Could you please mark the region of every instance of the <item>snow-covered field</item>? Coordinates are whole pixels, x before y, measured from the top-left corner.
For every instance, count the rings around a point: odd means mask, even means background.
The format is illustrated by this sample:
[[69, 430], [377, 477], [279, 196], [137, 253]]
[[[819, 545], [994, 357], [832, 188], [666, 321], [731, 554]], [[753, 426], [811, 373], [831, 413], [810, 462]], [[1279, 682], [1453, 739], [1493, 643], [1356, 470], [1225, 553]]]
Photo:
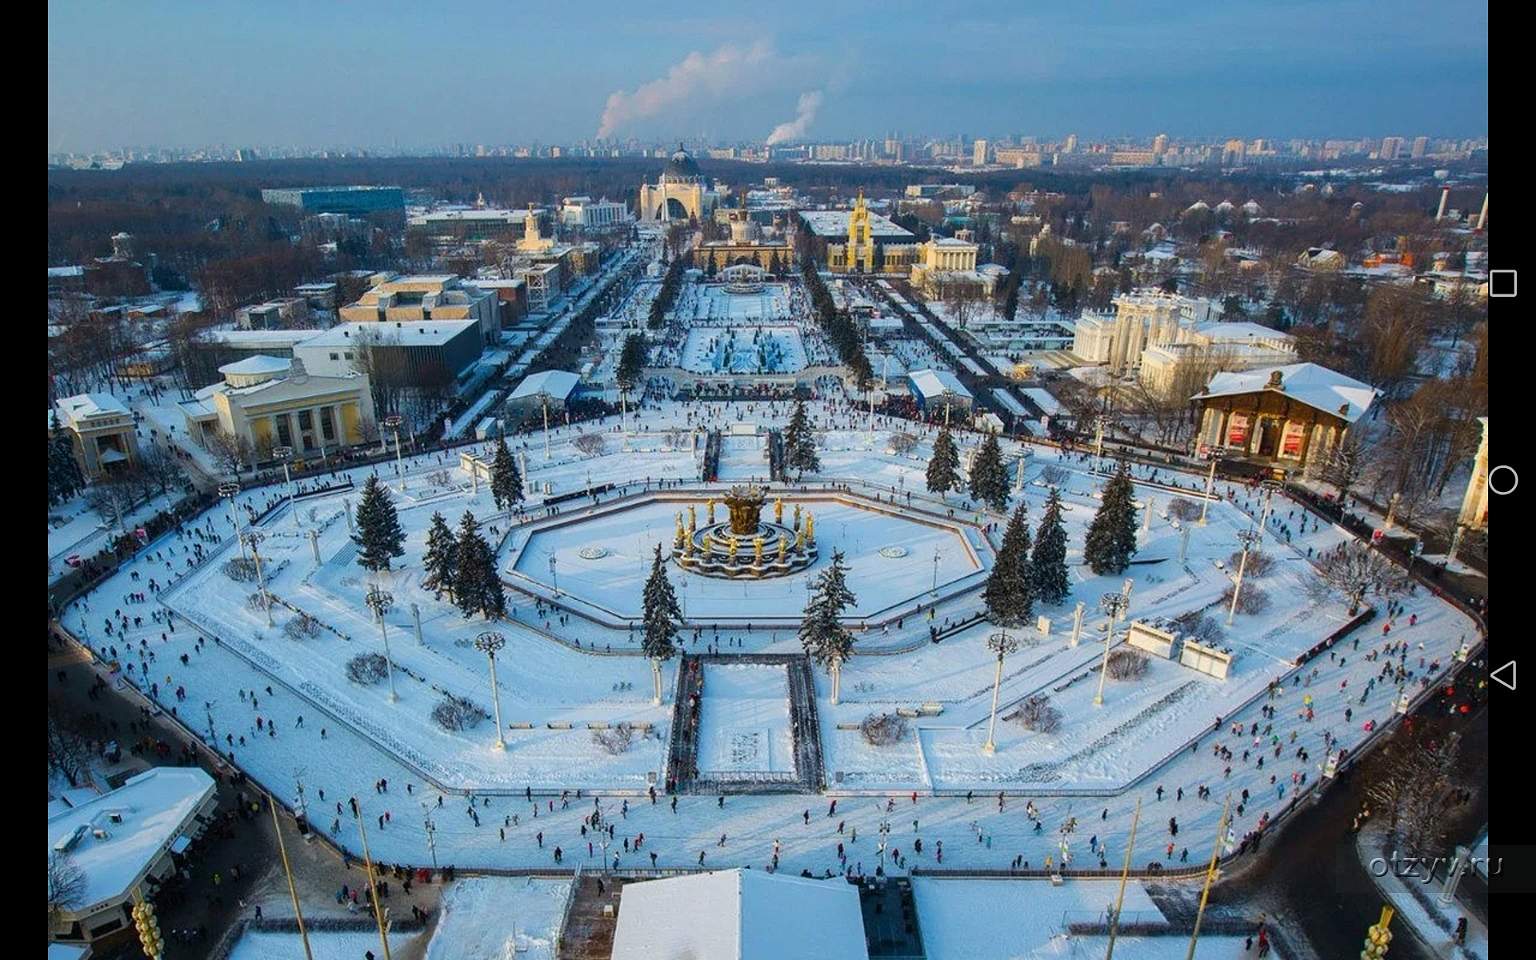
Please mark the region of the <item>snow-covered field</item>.
[[708, 664], [704, 669], [697, 765], [705, 779], [721, 774], [764, 773], [795, 773], [786, 670], [782, 665], [732, 664]]

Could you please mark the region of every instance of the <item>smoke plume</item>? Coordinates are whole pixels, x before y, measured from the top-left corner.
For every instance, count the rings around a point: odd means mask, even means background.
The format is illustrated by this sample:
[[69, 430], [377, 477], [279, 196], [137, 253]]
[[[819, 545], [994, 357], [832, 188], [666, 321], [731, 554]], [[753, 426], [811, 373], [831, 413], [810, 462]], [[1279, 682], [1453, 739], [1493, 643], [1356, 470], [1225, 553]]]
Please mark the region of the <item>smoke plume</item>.
[[669, 68], [665, 75], [642, 85], [632, 91], [615, 91], [608, 97], [597, 133], [597, 138], [607, 138], [625, 124], [655, 116], [670, 107], [700, 96], [722, 97], [739, 92], [773, 54], [768, 41], [760, 41], [747, 48], [726, 44], [708, 54], [695, 51]]
[[802, 94], [798, 101], [795, 120], [778, 124], [769, 135], [766, 142], [770, 146], [783, 142], [800, 138], [804, 136], [808, 127], [814, 120], [822, 102], [823, 95], [820, 89]]

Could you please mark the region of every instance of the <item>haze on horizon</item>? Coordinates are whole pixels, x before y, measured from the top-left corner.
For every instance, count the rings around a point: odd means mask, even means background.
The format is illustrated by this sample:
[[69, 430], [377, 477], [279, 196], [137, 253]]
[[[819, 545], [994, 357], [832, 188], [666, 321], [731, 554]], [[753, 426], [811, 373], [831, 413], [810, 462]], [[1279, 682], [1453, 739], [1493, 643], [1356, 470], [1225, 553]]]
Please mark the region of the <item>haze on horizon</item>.
[[1399, 135], [1481, 137], [1488, 125], [1487, 3], [1302, 0], [1280, 4], [1236, 4], [1221, 0], [1091, 2], [1066, 9], [1040, 2], [985, 6], [895, 0], [857, 8], [792, 0], [772, 8], [720, 13], [713, 5], [592, 0], [582, 5], [474, 0], [454, 4], [251, 2], [121, 4], [100, 0], [50, 0], [48, 46], [48, 152], [88, 152], [131, 146], [427, 147], [451, 143], [568, 143], [598, 135], [652, 141], [671, 138], [839, 140], [907, 133], [974, 136], [1031, 135], [1318, 138]]

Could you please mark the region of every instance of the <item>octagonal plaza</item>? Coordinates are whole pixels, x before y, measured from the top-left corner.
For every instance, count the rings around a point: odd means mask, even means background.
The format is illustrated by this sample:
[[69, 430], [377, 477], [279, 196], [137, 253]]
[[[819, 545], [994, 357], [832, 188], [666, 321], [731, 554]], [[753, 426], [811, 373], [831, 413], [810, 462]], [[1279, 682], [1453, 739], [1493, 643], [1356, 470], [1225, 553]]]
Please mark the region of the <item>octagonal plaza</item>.
[[[859, 600], [845, 613], [848, 620], [874, 627], [914, 614], [918, 607], [980, 586], [995, 555], [985, 533], [973, 523], [950, 518], [924, 507], [906, 507], [860, 494], [813, 488], [784, 495], [784, 522], [790, 525], [795, 507], [814, 517], [817, 558], [809, 567], [785, 576], [763, 579], [724, 580], [681, 569], [669, 561], [668, 570], [688, 624], [798, 624], [811, 581], [830, 564], [833, 550], [842, 550], [848, 567], [848, 584]], [[626, 627], [641, 617], [641, 590], [658, 543], [669, 557], [679, 514], [693, 507], [701, 527], [707, 520], [706, 499], [716, 497], [717, 520], [726, 514], [719, 499], [728, 488], [701, 485], [694, 488], [642, 494], [573, 514], [536, 520], [513, 531], [506, 544], [502, 570], [514, 587], [609, 627]]]
[[[380, 626], [363, 602], [371, 578], [358, 567], [345, 512], [370, 466], [322, 478], [343, 487], [302, 498], [297, 522], [278, 485], [243, 490], [232, 507], [255, 509], [267, 584], [278, 603], [270, 625], [250, 583], [228, 574], [224, 561], [237, 554], [231, 509], [222, 503], [159, 539], [61, 613], [60, 625], [92, 651], [103, 670], [291, 806], [301, 769], [313, 823], [356, 854], [355, 839], [323, 812], [335, 799], [356, 795], [370, 818], [394, 810], [388, 829], [369, 830], [374, 856], [401, 863], [440, 861], [493, 869], [549, 865], [552, 841], [572, 860], [595, 867], [578, 830], [592, 802], [561, 805], [561, 790], [601, 791], [605, 813], [654, 839], [661, 867], [691, 866], [704, 848], [711, 863], [766, 863], [783, 836], [782, 869], [837, 867], [832, 817], [802, 824], [805, 796], [683, 797], [678, 812], [637, 799], [669, 780], [667, 743], [690, 700], [677, 692], [682, 659], [663, 664], [661, 704], [652, 704], [652, 673], [624, 619], [530, 603], [547, 590], [547, 556], [524, 576], [513, 553], [547, 520], [587, 520], [650, 496], [652, 544], [671, 536], [679, 504], [656, 501], [655, 479], [677, 484], [661, 492], [700, 503], [698, 454], [665, 438], [701, 421], [718, 430], [739, 419], [740, 403], [646, 411], [647, 435], [631, 435], [594, 457], [574, 448], [575, 430], [556, 433], [547, 459], [537, 434], [526, 437], [529, 501], [509, 515], [433, 453], [407, 459], [408, 491], [390, 483], [406, 538], [405, 553], [377, 582], [395, 597]], [[1220, 480], [1206, 525], [1174, 523], [1171, 498], [1199, 499], [1203, 473], [1137, 470], [1138, 556], [1124, 574], [1094, 575], [1081, 551], [1101, 480], [1086, 459], [1032, 445], [1010, 498], [1039, 523], [1049, 471], [1064, 500], [1071, 593], [1061, 605], [1041, 605], [1001, 672], [995, 753], [983, 752], [998, 664], [985, 643], [996, 627], [977, 619], [983, 570], [952, 569], [931, 623], [926, 616], [932, 557], [910, 547], [904, 578], [852, 584], [870, 606], [894, 588], [925, 605], [924, 616], [856, 631], [855, 655], [843, 666], [838, 704], [825, 670], [812, 668], [825, 787], [867, 844], [878, 820], [868, 800], [921, 792], [924, 839], [945, 839], [945, 864], [1002, 870], [1020, 852], [1037, 862], [1058, 850], [1054, 824], [1088, 812], [1100, 837], [1125, 837], [1137, 802], [1156, 804], [1155, 787], [1187, 791], [1178, 819], [1192, 851], [1213, 841], [1222, 804], [1187, 796], [1198, 785], [1253, 794], [1235, 827], [1241, 836], [1312, 790], [1330, 751], [1357, 750], [1395, 725], [1399, 695], [1425, 701], [1458, 656], [1477, 658], [1481, 625], [1425, 588], [1405, 598], [1389, 638], [1377, 620], [1360, 629], [1340, 596], [1317, 597], [1312, 556], [1349, 538], [1278, 496], [1266, 524], [1261, 491]], [[823, 470], [800, 495], [871, 515], [897, 498], [925, 521], [1003, 522], [952, 494], [946, 502], [919, 492], [934, 433], [920, 425], [882, 423], [882, 431], [839, 428], [818, 433]], [[699, 734], [704, 771], [783, 775], [783, 687], [776, 673], [703, 670]], [[1108, 681], [1096, 705], [1103, 654], [1125, 644], [1125, 620], [1110, 638], [1098, 600], [1133, 578], [1130, 616], [1141, 621], [1205, 610], [1234, 659], [1224, 679], [1154, 651], [1141, 678]], [[454, 520], [470, 510], [490, 531], [509, 590], [507, 618], [469, 618], [421, 584], [426, 531], [435, 510]], [[700, 581], [667, 568], [693, 623], [677, 638], [686, 652], [799, 654], [794, 626], [803, 598], [747, 632], [731, 614], [696, 614]], [[636, 595], [648, 551], [641, 514], [624, 511], [569, 546], [605, 548]], [[1270, 605], [1225, 623], [1238, 532], [1258, 526], [1273, 564], [1245, 585], [1268, 594]], [[488, 662], [473, 641], [486, 629], [506, 636], [496, 668], [505, 750], [488, 717], [469, 729], [444, 729], [432, 715], [446, 693], [493, 711]], [[872, 560], [888, 537], [851, 520], [843, 532], [830, 505], [818, 514], [817, 539]], [[1059, 731], [1036, 732], [1009, 718], [1030, 695], [1048, 695], [1063, 717]], [[355, 683], [346, 666], [358, 654], [388, 652], [399, 697], [391, 700], [387, 682]], [[899, 742], [876, 747], [857, 728], [870, 713], [899, 713], [912, 719]], [[1253, 724], [1272, 726], [1283, 753], [1244, 762]], [[1409, 644], [1403, 684], [1379, 680], [1386, 642]], [[622, 723], [642, 732], [626, 750], [610, 753], [595, 736]], [[447, 799], [432, 835], [409, 812], [442, 795]], [[882, 434], [899, 426], [919, 439], [908, 453], [891, 453]], [[1052, 829], [1040, 838], [1017, 810], [1031, 797]], [[782, 426], [789, 405], [757, 403], [748, 416]], [[963, 797], [1008, 792], [1006, 814]], [[961, 525], [951, 540], [967, 539], [985, 566], [978, 527]], [[465, 793], [482, 800], [483, 827], [462, 812]], [[319, 624], [314, 632], [288, 633], [301, 611]], [[742, 594], [768, 583], [711, 582]], [[558, 545], [557, 574], [562, 593], [571, 583]], [[978, 817], [997, 849], [975, 842]], [[546, 800], [533, 821], [526, 791]], [[1080, 639], [1073, 629], [1077, 604], [1086, 606]], [[590, 487], [607, 502], [568, 498]], [[388, 796], [369, 789], [383, 776], [391, 781]], [[812, 416], [831, 419], [837, 408], [813, 406]], [[962, 448], [981, 438], [956, 432]]]

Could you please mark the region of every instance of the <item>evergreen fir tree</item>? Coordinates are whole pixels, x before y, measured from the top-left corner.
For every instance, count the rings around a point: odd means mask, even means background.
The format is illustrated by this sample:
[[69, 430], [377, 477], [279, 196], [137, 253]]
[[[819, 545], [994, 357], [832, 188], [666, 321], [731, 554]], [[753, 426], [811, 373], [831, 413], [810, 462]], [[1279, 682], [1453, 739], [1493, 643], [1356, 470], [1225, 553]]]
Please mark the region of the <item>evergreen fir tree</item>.
[[48, 474], [48, 497], [50, 506], [70, 499], [85, 487], [85, 479], [74, 454], [73, 441], [69, 433], [61, 429], [55, 411], [50, 418], [47, 470]]
[[1101, 504], [1087, 532], [1084, 551], [1085, 560], [1096, 574], [1118, 574], [1125, 570], [1137, 549], [1136, 534], [1136, 512], [1133, 487], [1126, 462], [1121, 459], [1115, 474], [1105, 485]]
[[365, 483], [356, 512], [357, 533], [352, 538], [359, 548], [357, 561], [360, 566], [374, 573], [389, 570], [391, 558], [403, 556], [405, 537], [389, 492], [375, 475], [370, 475]]
[[785, 451], [786, 465], [796, 469], [799, 476], [808, 470], [814, 472], [820, 469], [820, 465], [813, 434], [810, 427], [803, 401], [797, 399], [789, 422], [783, 436]]
[[434, 512], [427, 535], [426, 550], [422, 561], [426, 574], [422, 582], [425, 587], [433, 590], [436, 597], [440, 599], [445, 591], [453, 596], [457, 555], [457, 541], [440, 512]]
[[504, 590], [495, 569], [494, 553], [479, 531], [478, 524], [471, 512], [466, 511], [461, 521], [456, 543], [453, 591], [455, 602], [466, 618], [479, 612], [488, 620], [505, 615]]
[[842, 624], [840, 618], [845, 608], [857, 602], [857, 598], [847, 586], [844, 556], [841, 551], [834, 551], [831, 565], [818, 576], [806, 606], [799, 636], [806, 654], [815, 662], [831, 672], [833, 679], [833, 703], [837, 702], [841, 665], [852, 655], [853, 639], [851, 634]]
[[660, 544], [655, 547], [652, 569], [643, 588], [642, 603], [642, 652], [649, 659], [653, 672], [654, 690], [653, 703], [661, 702], [661, 664], [676, 655], [675, 634], [682, 619], [675, 593], [668, 578]]
[[969, 488], [971, 497], [986, 504], [995, 510], [1006, 510], [1009, 495], [1006, 471], [1002, 461], [1000, 447], [995, 434], [988, 434], [972, 461], [969, 478]]
[[632, 390], [641, 378], [646, 356], [645, 342], [643, 336], [637, 333], [632, 333], [626, 338], [616, 370], [616, 379], [621, 389], [627, 392]]
[[1043, 603], [1056, 606], [1066, 599], [1070, 591], [1070, 581], [1066, 564], [1067, 538], [1062, 516], [1062, 505], [1059, 491], [1052, 487], [1048, 497], [1045, 510], [1036, 535], [1031, 571], [1035, 596]]
[[1032, 614], [1035, 594], [1029, 554], [1030, 539], [1025, 502], [1021, 502], [1012, 514], [992, 569], [985, 586], [983, 595], [990, 621], [1000, 626], [1017, 628], [1027, 625]]
[[941, 430], [935, 441], [932, 455], [926, 471], [927, 491], [943, 494], [958, 487], [958, 477], [959, 457], [950, 431], [946, 428]]
[[494, 502], [498, 509], [508, 509], [523, 498], [522, 480], [515, 461], [506, 444], [504, 437], [499, 437], [491, 468], [491, 491]]

